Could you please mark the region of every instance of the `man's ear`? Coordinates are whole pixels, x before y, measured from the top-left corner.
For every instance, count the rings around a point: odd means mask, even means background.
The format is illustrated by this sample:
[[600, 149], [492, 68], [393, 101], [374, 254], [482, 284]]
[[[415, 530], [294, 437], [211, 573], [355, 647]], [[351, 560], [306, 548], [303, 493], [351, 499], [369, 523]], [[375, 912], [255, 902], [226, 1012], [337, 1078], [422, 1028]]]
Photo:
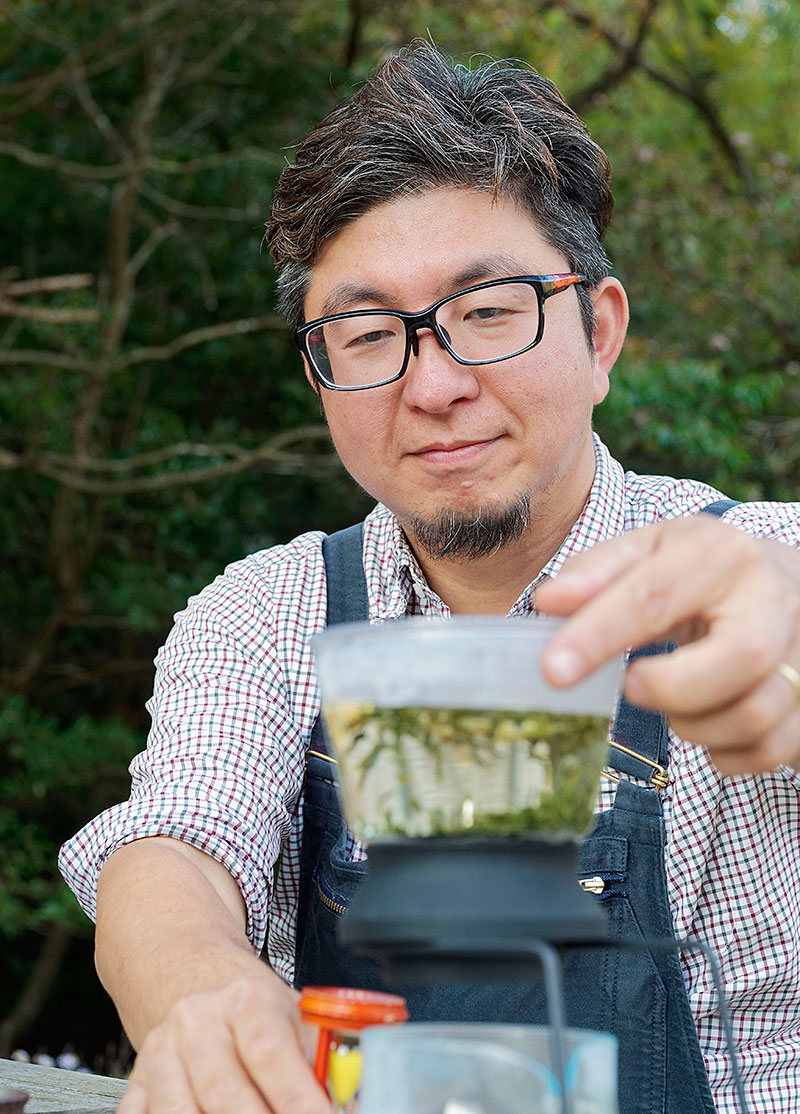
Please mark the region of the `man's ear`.
[[593, 336], [593, 346], [594, 404], [596, 405], [604, 399], [609, 389], [609, 375], [621, 350], [626, 334], [629, 317], [628, 300], [622, 284], [614, 276], [602, 279], [594, 290], [590, 291], [595, 312], [595, 326]]

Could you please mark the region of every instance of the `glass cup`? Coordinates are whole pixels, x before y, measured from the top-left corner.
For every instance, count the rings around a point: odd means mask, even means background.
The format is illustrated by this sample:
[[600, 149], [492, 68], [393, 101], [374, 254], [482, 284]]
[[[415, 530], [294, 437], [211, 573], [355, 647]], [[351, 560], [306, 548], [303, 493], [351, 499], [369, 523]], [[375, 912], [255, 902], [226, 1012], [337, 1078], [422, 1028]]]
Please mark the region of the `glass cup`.
[[540, 655], [562, 621], [549, 618], [456, 617], [451, 620], [401, 619], [377, 627], [362, 623], [333, 626], [314, 639], [313, 646], [321, 690], [323, 715], [340, 769], [345, 817], [351, 830], [364, 839], [465, 834], [493, 836], [515, 834], [562, 837], [583, 835], [591, 821], [611, 723], [619, 696], [623, 659], [614, 659], [574, 686], [558, 690], [547, 683], [539, 670]]
[[[548, 1027], [445, 1023], [412, 1023], [389, 1030], [367, 1029], [362, 1035], [362, 1075], [358, 1114], [561, 1114], [561, 1086], [552, 1055], [552, 1031]], [[564, 1080], [572, 1114], [617, 1114], [617, 1039], [608, 1034], [568, 1028], [562, 1033], [565, 1058]]]

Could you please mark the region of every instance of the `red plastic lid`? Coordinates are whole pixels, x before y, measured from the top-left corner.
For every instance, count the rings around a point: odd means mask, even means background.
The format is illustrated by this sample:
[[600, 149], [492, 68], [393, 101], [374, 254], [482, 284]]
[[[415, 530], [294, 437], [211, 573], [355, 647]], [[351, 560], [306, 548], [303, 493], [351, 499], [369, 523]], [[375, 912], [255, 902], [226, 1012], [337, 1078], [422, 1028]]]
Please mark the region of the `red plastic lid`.
[[409, 1016], [405, 1000], [401, 997], [384, 993], [353, 988], [331, 987], [309, 987], [302, 989], [299, 1006], [304, 1022], [326, 1028], [345, 1028], [358, 1030], [371, 1025], [400, 1023], [408, 1020]]

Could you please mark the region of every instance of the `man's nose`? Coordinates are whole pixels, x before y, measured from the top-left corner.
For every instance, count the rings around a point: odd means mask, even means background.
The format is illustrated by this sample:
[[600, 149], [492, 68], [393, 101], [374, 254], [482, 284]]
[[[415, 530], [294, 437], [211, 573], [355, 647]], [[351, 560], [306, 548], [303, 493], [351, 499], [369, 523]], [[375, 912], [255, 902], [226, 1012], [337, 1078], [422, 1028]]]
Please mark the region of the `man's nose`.
[[412, 342], [412, 351], [404, 378], [403, 399], [409, 406], [433, 412], [441, 412], [460, 399], [475, 398], [480, 389], [474, 368], [457, 363], [431, 329], [423, 328], [415, 332], [416, 345]]

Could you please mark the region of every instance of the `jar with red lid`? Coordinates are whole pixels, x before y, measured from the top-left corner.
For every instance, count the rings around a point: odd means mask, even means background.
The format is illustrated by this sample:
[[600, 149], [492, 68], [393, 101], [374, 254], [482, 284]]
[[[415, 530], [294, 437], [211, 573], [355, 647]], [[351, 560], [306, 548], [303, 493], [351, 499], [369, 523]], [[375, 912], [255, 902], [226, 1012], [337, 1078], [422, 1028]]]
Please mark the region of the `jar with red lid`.
[[402, 997], [374, 991], [340, 987], [305, 987], [299, 1002], [302, 1021], [319, 1029], [314, 1066], [315, 1076], [329, 1095], [337, 1112], [353, 1114], [357, 1099], [361, 1070], [360, 1032], [368, 1026], [396, 1024], [407, 1021], [409, 1016], [405, 1001]]

